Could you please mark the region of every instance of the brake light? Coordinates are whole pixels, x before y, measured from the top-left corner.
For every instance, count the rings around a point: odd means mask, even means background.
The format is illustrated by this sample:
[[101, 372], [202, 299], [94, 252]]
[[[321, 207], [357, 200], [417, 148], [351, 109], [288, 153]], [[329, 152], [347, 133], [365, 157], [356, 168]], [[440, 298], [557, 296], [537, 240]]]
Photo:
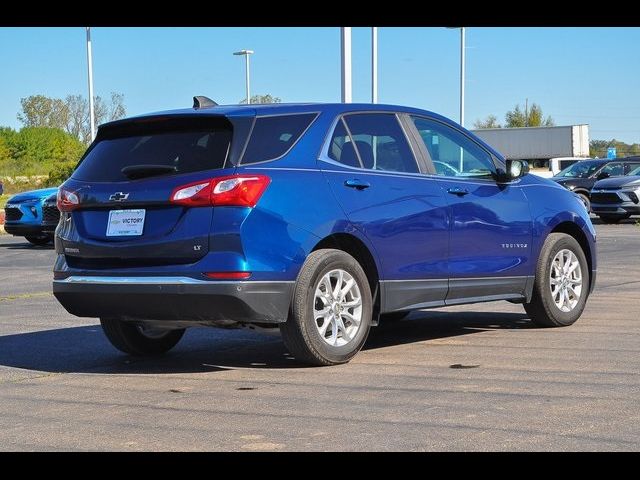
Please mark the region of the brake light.
[[171, 193], [170, 203], [187, 206], [234, 206], [255, 207], [271, 180], [267, 175], [234, 175], [230, 176], [220, 177], [206, 181], [196, 182], [178, 187]]
[[68, 212], [73, 210], [79, 206], [79, 200], [78, 195], [74, 193], [63, 188], [59, 188], [57, 194], [57, 208], [62, 212]]

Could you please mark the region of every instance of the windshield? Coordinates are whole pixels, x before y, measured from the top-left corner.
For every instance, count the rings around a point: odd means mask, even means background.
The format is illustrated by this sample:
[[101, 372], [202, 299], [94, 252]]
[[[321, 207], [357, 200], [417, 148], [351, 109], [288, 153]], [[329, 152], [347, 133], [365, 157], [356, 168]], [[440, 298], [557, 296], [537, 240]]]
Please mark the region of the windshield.
[[596, 161], [579, 161], [561, 171], [557, 176], [558, 177], [586, 178], [593, 174], [598, 168], [602, 166], [602, 162]]

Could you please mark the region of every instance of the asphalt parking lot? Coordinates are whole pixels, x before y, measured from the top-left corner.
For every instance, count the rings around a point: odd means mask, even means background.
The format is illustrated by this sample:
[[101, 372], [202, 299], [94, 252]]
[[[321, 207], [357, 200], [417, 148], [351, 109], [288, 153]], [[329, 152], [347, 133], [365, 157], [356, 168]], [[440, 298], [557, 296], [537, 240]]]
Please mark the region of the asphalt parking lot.
[[364, 350], [350, 364], [327, 368], [304, 368], [289, 356], [279, 337], [238, 330], [192, 329], [172, 352], [161, 359], [141, 360], [122, 355], [107, 343], [96, 320], [75, 318], [60, 307], [50, 292], [52, 248], [32, 247], [21, 239], [0, 235], [0, 450], [235, 450], [240, 451], [341, 450], [640, 450], [640, 227], [631, 220], [619, 225], [597, 225], [599, 256], [598, 286], [579, 322], [564, 329], [533, 329], [521, 306], [502, 302], [417, 312], [405, 321], [374, 329]]

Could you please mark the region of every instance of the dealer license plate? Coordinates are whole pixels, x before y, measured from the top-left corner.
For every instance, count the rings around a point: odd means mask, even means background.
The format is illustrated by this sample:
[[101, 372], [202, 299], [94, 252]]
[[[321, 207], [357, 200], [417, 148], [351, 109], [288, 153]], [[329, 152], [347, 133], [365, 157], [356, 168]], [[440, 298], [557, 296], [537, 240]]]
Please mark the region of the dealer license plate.
[[111, 210], [109, 213], [106, 236], [138, 236], [142, 235], [143, 231], [146, 209], [128, 209], [126, 210]]

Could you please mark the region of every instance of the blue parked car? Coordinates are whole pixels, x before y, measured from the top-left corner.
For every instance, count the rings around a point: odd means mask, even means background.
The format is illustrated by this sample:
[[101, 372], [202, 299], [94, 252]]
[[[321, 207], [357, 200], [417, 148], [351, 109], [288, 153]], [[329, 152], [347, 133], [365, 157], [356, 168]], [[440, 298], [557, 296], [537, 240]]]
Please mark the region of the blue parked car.
[[193, 108], [146, 115], [104, 124], [72, 176], [60, 188], [57, 202], [63, 215], [57, 230], [53, 293], [70, 313], [84, 317], [99, 317], [106, 336], [121, 351], [135, 355], [161, 354], [175, 346], [188, 326], [238, 326], [279, 327], [287, 347], [296, 358], [317, 366], [346, 363], [361, 349], [372, 326], [401, 317], [412, 310], [499, 300], [521, 303], [537, 326], [567, 326], [579, 319], [596, 278], [596, 234], [580, 198], [553, 182], [529, 174], [526, 162], [507, 160], [464, 128], [439, 115], [415, 108], [373, 104], [295, 104], [219, 106], [204, 97], [196, 97]]
[[60, 217], [60, 213], [56, 205], [56, 198], [57, 188], [42, 189], [24, 192], [10, 197], [5, 206], [5, 231], [15, 236], [23, 236], [31, 243], [35, 245], [46, 245], [54, 240], [54, 232]]

